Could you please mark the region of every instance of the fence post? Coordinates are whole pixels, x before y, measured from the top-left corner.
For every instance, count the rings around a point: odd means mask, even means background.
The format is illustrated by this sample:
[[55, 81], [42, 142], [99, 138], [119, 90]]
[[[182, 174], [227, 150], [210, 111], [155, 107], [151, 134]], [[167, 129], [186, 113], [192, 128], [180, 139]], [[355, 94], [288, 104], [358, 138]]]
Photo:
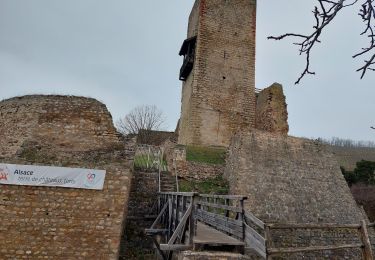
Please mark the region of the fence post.
[[244, 198], [241, 198], [240, 202], [241, 212], [242, 228], [242, 241], [245, 241], [245, 218], [244, 203]]
[[362, 220], [361, 223], [360, 234], [361, 232], [361, 238], [363, 245], [363, 255], [365, 260], [373, 260], [373, 255], [371, 245], [368, 234], [367, 225], [365, 220]]
[[189, 226], [190, 227], [189, 232], [189, 245], [193, 245], [193, 241], [194, 237], [196, 234], [196, 218], [195, 220], [196, 208], [195, 210], [196, 204], [197, 195], [198, 194], [194, 193], [191, 198], [191, 203], [192, 209], [190, 217], [190, 221]]
[[164, 166], [162, 166], [163, 162], [163, 149], [162, 152], [161, 159], [159, 155], [159, 158], [158, 176], [159, 186], [159, 192], [161, 192], [161, 170], [162, 172], [161, 168]]
[[265, 231], [266, 247], [266, 260], [272, 260], [272, 256], [269, 255], [268, 250], [271, 246], [272, 241], [271, 239], [271, 235], [270, 228], [266, 223], [265, 227]]

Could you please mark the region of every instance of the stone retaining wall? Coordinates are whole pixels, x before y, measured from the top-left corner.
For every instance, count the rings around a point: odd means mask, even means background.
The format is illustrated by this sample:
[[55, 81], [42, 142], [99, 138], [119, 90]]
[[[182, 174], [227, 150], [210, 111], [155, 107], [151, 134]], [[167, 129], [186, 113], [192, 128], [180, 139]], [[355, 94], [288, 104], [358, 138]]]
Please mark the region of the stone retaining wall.
[[127, 213], [128, 196], [130, 189], [134, 154], [135, 140], [121, 140], [113, 125], [111, 116], [105, 106], [96, 100], [79, 97], [49, 96], [28, 96], [15, 98], [0, 102], [0, 163], [73, 167], [78, 168], [101, 169], [107, 171], [103, 190], [90, 190], [66, 188], [0, 185], [0, 259], [114, 259], [118, 259], [120, 239]]
[[150, 228], [155, 219], [155, 218], [147, 216], [152, 214], [153, 205], [157, 202], [158, 182], [158, 173], [154, 172], [143, 172], [137, 171], [133, 173], [132, 184], [129, 198], [127, 219], [121, 243], [120, 259], [139, 259], [151, 254], [152, 256], [154, 254], [153, 243], [151, 239], [145, 235], [144, 229]]
[[[236, 135], [232, 140], [229, 152], [226, 169], [224, 175], [229, 181], [232, 194], [241, 194], [249, 197], [245, 202], [245, 207], [266, 223], [321, 223], [358, 224], [367, 217], [358, 206], [352, 196], [349, 188], [341, 172], [334, 155], [329, 152], [328, 148], [320, 143], [305, 139], [284, 136], [253, 130], [253, 131]], [[331, 232], [320, 230], [285, 230], [272, 232], [272, 241], [276, 247], [317, 246], [358, 242], [357, 231], [349, 232], [345, 230], [336, 230]], [[339, 251], [328, 251], [288, 256], [282, 259], [318, 259], [340, 257], [344, 259], [356, 259], [361, 255], [359, 250], [343, 250]]]

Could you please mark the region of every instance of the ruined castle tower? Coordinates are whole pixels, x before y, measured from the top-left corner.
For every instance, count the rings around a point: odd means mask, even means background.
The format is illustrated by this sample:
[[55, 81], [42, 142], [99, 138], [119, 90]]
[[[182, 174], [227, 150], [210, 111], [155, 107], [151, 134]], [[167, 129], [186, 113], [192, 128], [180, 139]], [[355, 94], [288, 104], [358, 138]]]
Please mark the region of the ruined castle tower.
[[221, 146], [228, 146], [231, 138], [236, 131], [250, 129], [255, 127], [256, 100], [255, 91], [255, 42], [256, 20], [256, 0], [196, 0], [190, 15], [187, 38], [182, 46], [179, 54], [185, 56], [180, 72], [180, 78], [183, 82], [182, 93], [182, 107], [179, 128], [179, 136], [178, 143], [183, 144], [191, 144]]

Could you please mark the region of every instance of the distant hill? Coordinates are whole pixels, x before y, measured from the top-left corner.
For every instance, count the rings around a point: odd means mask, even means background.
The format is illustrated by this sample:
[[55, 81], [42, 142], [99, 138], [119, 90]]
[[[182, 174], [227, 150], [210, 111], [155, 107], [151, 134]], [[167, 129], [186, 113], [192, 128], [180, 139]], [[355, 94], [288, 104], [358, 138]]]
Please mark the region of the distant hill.
[[340, 165], [344, 167], [345, 169], [351, 171], [355, 169], [356, 163], [362, 160], [373, 161], [375, 161], [375, 148], [359, 147], [350, 147], [334, 146], [330, 146], [330, 148], [334, 154], [335, 154]]

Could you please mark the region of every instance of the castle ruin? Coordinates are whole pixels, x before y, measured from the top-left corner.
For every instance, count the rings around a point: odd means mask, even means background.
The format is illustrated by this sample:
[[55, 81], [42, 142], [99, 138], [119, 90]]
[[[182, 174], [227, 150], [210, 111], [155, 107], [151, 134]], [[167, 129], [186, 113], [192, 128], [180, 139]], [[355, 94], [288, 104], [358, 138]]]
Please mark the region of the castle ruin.
[[[196, 0], [189, 18], [188, 35], [181, 48], [180, 55], [185, 56], [179, 77], [183, 81], [181, 115], [178, 130], [178, 143], [183, 145], [204, 146], [228, 146], [227, 164], [224, 176], [230, 183], [231, 194], [247, 195], [249, 199], [245, 206], [258, 217], [269, 223], [279, 222], [308, 223], [358, 223], [367, 217], [354, 200], [336, 161], [333, 155], [324, 145], [302, 138], [288, 137], [287, 107], [281, 85], [276, 83], [269, 87], [260, 91], [255, 88], [255, 58], [256, 0]], [[351, 241], [352, 234], [338, 232], [334, 234], [318, 233], [313, 235], [309, 232], [294, 234], [297, 238], [293, 240], [293, 234], [277, 236], [276, 242], [290, 246], [306, 246], [316, 243], [335, 243], [339, 241]], [[346, 250], [339, 252], [322, 252], [315, 254], [306, 254], [308, 259], [331, 257], [348, 257], [354, 260], [361, 252], [352, 253]]]
[[[260, 91], [255, 89], [255, 56], [256, 0], [196, 0], [189, 19], [188, 36], [181, 48], [180, 55], [185, 56], [179, 77], [183, 81], [181, 115], [178, 131], [178, 143], [183, 145], [214, 146], [228, 147], [226, 166], [203, 170], [206, 165], [185, 165], [187, 178], [198, 179], [222, 174], [229, 181], [231, 194], [242, 194], [248, 196], [245, 207], [266, 223], [281, 222], [308, 223], [338, 223], [347, 224], [358, 223], [366, 217], [353, 199], [333, 155], [322, 144], [309, 140], [287, 136], [288, 131], [286, 101], [280, 84], [275, 84]], [[108, 171], [103, 191], [24, 186], [0, 185], [0, 215], [2, 223], [0, 227], [0, 259], [118, 259], [120, 248], [121, 238], [128, 212], [147, 214], [147, 205], [142, 208], [138, 204], [151, 204], [157, 193], [157, 172], [145, 173], [132, 176], [134, 145], [129, 139], [124, 141], [113, 126], [112, 118], [104, 104], [89, 98], [66, 96], [34, 96], [15, 97], [0, 102], [0, 163], [62, 166], [101, 169]], [[353, 241], [353, 235], [347, 231], [327, 233], [308, 230], [307, 232], [274, 234], [276, 244], [283, 246], [307, 246], [320, 243], [334, 244], [338, 241]], [[354, 259], [362, 252], [345, 249], [338, 253], [329, 251], [295, 257], [311, 259], [338, 258]], [[184, 259], [217, 259], [207, 257], [212, 253], [185, 253]], [[179, 145], [180, 157], [186, 156], [183, 146]], [[134, 196], [133, 200], [128, 198], [131, 187]], [[226, 259], [239, 259], [232, 256], [226, 254]]]
[[[236, 0], [232, 1], [220, 0], [196, 0], [190, 15], [187, 37], [182, 46], [179, 54], [185, 57], [180, 72], [180, 78], [183, 82], [182, 95], [181, 116], [178, 130], [179, 134], [178, 143], [188, 145], [221, 146], [228, 146], [234, 133], [240, 131], [247, 131], [253, 128], [263, 129], [274, 132], [288, 133], [286, 105], [281, 86], [274, 86], [272, 90], [256, 93], [255, 86], [255, 52], [256, 30], [256, 0]], [[280, 113], [285, 116], [278, 116], [276, 125], [272, 119], [272, 112]], [[276, 110], [272, 110], [269, 103], [280, 103]]]

